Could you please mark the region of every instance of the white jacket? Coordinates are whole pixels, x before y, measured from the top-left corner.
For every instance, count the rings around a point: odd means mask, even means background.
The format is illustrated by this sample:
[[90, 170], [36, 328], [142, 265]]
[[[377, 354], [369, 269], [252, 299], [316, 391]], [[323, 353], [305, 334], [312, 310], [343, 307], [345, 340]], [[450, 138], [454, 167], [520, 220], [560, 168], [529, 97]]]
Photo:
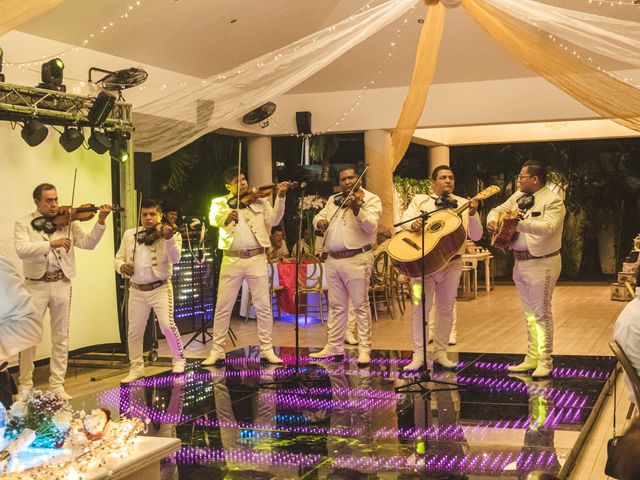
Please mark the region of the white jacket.
[[[244, 216], [245, 220], [261, 246], [267, 248], [271, 246], [270, 235], [272, 226], [279, 224], [284, 214], [285, 204], [285, 199], [277, 195], [273, 208], [268, 200], [264, 199], [259, 199], [251, 204], [247, 207], [239, 210], [239, 215]], [[228, 200], [234, 196], [230, 194], [225, 196], [216, 198], [212, 200], [209, 217], [210, 224], [215, 227], [219, 227], [219, 233], [218, 248], [224, 250], [228, 250], [232, 244], [237, 225], [237, 222], [230, 222], [226, 227], [224, 224], [227, 217], [233, 209], [228, 206]]]
[[[335, 217], [331, 222], [329, 229], [339, 228], [343, 229], [343, 236], [346, 249], [357, 249], [373, 243], [376, 239], [377, 228], [382, 209], [381, 199], [378, 196], [362, 188], [364, 193], [363, 204], [356, 217], [351, 208], [345, 208], [344, 213], [337, 213]], [[332, 195], [328, 200], [324, 207], [313, 219], [313, 226], [317, 229], [317, 225], [320, 220], [325, 220], [329, 221], [339, 207], [334, 201], [336, 195]]]
[[[560, 250], [562, 242], [563, 222], [566, 211], [562, 199], [555, 193], [545, 186], [533, 194], [535, 199], [533, 207], [525, 213], [525, 218], [518, 223], [517, 232], [525, 236], [529, 252], [534, 256], [544, 256]], [[502, 204], [491, 210], [486, 221], [497, 221], [500, 213], [510, 213], [517, 205], [516, 201], [524, 194], [517, 191]]]
[[31, 297], [22, 284], [22, 279], [13, 265], [5, 258], [0, 255], [0, 296], [1, 300], [0, 305], [0, 363], [4, 362], [14, 355], [28, 348], [35, 346], [40, 342], [42, 334], [42, 323], [32, 303]]
[[[48, 256], [51, 249], [50, 240], [70, 237], [73, 246], [83, 249], [91, 250], [95, 248], [104, 234], [106, 227], [96, 222], [93, 228], [88, 234], [84, 232], [77, 221], [71, 223], [71, 229], [67, 226], [56, 231], [49, 236], [43, 231], [37, 231], [32, 227], [31, 220], [42, 215], [37, 211], [15, 221], [14, 237], [16, 252], [23, 262], [23, 275], [28, 278], [40, 278], [46, 273]], [[55, 254], [65, 276], [71, 280], [76, 274], [74, 247], [67, 252], [64, 248], [56, 248]]]
[[[429, 212], [438, 208], [435, 203], [436, 199], [429, 195], [423, 194], [416, 194], [400, 219], [403, 221], [416, 217], [422, 212]], [[482, 224], [477, 213], [471, 217], [467, 208], [461, 215], [463, 227], [467, 233], [468, 238], [474, 241], [479, 240], [483, 234], [483, 229]], [[459, 208], [467, 203], [467, 199], [452, 194], [451, 198], [457, 201]], [[402, 225], [402, 229], [410, 230], [412, 222], [409, 222]], [[465, 253], [466, 246], [464, 244], [456, 254], [461, 254]]]
[[[162, 237], [149, 246], [153, 258], [154, 256], [157, 262], [151, 265], [154, 276], [159, 280], [169, 280], [173, 272], [173, 264], [179, 262], [181, 255], [182, 238], [179, 233], [175, 233], [173, 237], [167, 240]], [[133, 264], [133, 260], [134, 246], [136, 242], [136, 232], [144, 230], [143, 226], [135, 229], [129, 229], [125, 231], [120, 247], [115, 257], [114, 266], [117, 273], [121, 274], [121, 267], [125, 264]], [[140, 245], [136, 247], [139, 249]]]

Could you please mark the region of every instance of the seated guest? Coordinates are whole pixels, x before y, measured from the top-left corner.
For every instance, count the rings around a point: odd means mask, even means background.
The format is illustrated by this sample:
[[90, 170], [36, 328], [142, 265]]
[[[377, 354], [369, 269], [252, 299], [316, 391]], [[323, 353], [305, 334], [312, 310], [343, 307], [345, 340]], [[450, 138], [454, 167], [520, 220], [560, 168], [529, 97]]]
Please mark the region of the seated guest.
[[278, 261], [284, 258], [289, 257], [289, 251], [286, 244], [284, 240], [284, 232], [281, 226], [274, 226], [271, 230], [270, 241], [272, 246], [267, 249], [267, 258], [271, 261]]
[[620, 476], [614, 477], [623, 480], [636, 480], [640, 478], [640, 417], [636, 416], [632, 421], [622, 437], [618, 439], [618, 447], [615, 458], [616, 462], [616, 472]]
[[[640, 298], [636, 298], [629, 302], [618, 317], [614, 325], [613, 334], [613, 338], [620, 346], [629, 359], [631, 363], [640, 376]], [[631, 388], [629, 388], [630, 398], [635, 402]], [[636, 294], [640, 294], [640, 287], [636, 287]]]
[[[311, 233], [307, 227], [303, 227], [302, 236], [300, 243], [300, 256], [308, 255], [312, 255], [311, 246]], [[295, 257], [297, 253], [297, 242], [293, 247], [291, 251], [291, 255]]]

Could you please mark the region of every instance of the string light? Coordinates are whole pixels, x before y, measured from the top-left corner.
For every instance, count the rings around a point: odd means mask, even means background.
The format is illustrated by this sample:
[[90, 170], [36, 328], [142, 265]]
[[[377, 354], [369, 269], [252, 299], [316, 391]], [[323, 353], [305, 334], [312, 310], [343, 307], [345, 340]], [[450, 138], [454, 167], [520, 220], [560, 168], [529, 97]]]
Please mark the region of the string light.
[[598, 5], [602, 6], [604, 5], [615, 6], [636, 7], [640, 6], [640, 2], [636, 0], [630, 1], [632, 2], [627, 1], [615, 0], [587, 0], [588, 4], [593, 5]]

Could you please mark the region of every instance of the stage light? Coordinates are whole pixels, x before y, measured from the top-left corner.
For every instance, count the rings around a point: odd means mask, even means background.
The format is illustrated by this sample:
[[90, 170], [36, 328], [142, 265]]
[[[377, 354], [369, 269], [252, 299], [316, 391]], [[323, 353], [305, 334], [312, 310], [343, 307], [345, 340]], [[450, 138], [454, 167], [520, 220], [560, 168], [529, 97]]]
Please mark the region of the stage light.
[[87, 115], [88, 120], [92, 125], [99, 126], [106, 120], [115, 106], [116, 100], [115, 96], [102, 90], [95, 99], [94, 102]]
[[33, 147], [38, 145], [44, 141], [48, 134], [48, 130], [46, 126], [35, 118], [32, 118], [26, 122], [22, 129], [21, 134], [22, 137], [27, 144]]
[[81, 146], [84, 141], [84, 136], [81, 129], [73, 127], [65, 127], [64, 131], [61, 135], [59, 139], [59, 144], [68, 152], [72, 152]]
[[41, 75], [42, 83], [38, 84], [38, 88], [66, 92], [66, 86], [62, 84], [63, 76], [64, 64], [60, 58], [55, 58], [43, 64], [41, 68]]
[[0, 82], [4, 82], [5, 81], [5, 77], [4, 74], [1, 73], [2, 72], [3, 56], [3, 51], [1, 47], [0, 49]]
[[123, 163], [129, 160], [128, 146], [128, 142], [121, 138], [114, 138], [110, 151], [110, 155], [113, 160]]
[[103, 154], [111, 148], [112, 143], [110, 138], [103, 132], [99, 131], [94, 131], [92, 128], [92, 133], [88, 140], [89, 148], [99, 154]]

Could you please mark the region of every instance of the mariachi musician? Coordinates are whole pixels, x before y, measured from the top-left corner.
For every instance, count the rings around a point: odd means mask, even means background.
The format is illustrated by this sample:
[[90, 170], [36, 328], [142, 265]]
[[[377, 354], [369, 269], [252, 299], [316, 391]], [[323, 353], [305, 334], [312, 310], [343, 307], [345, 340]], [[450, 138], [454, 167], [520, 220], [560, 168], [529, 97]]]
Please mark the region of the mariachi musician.
[[[271, 245], [269, 236], [273, 225], [279, 224], [284, 214], [285, 196], [290, 184], [285, 182], [270, 186], [250, 189], [244, 174], [239, 168], [230, 167], [222, 175], [229, 194], [212, 200], [210, 212], [210, 223], [219, 229], [219, 249], [223, 251], [213, 328], [212, 346], [208, 358], [203, 361], [202, 365], [214, 365], [225, 361], [225, 341], [229, 328], [231, 313], [242, 283], [246, 279], [251, 292], [256, 314], [258, 337], [260, 344], [260, 358], [271, 364], [283, 364], [282, 360], [274, 352], [272, 342], [272, 332], [273, 320], [270, 298], [266, 251]], [[273, 208], [266, 197], [275, 189], [277, 193]]]
[[526, 212], [517, 224], [515, 237], [511, 241], [509, 247], [513, 251], [514, 261], [513, 278], [523, 307], [528, 333], [528, 351], [524, 359], [520, 364], [508, 367], [508, 371], [517, 372], [533, 371], [532, 376], [536, 378], [546, 377], [551, 373], [552, 367], [553, 325], [551, 307], [552, 294], [561, 270], [561, 259], [560, 255], [565, 207], [561, 198], [546, 186], [547, 173], [543, 164], [528, 160], [523, 166], [518, 177], [518, 192], [514, 193], [506, 202], [491, 210], [487, 218], [487, 227], [490, 232], [496, 231], [500, 214], [511, 214], [525, 199], [529, 199]]
[[[463, 265], [461, 257], [465, 249], [464, 244], [443, 268], [425, 277], [425, 291], [426, 306], [421, 304], [421, 279], [415, 277], [411, 279], [414, 305], [412, 317], [414, 350], [412, 360], [404, 370], [419, 370], [425, 368], [423, 350], [425, 346], [423, 342], [423, 318], [421, 309], [426, 308], [425, 318], [428, 318], [431, 308], [435, 304], [434, 349], [433, 361], [442, 367], [450, 369], [457, 365], [446, 356], [453, 320], [453, 311]], [[449, 166], [442, 165], [435, 168], [432, 173], [433, 187], [433, 195], [417, 194], [401, 217], [403, 221], [418, 216], [422, 212], [429, 212], [438, 209], [456, 209], [460, 205], [468, 201], [470, 206], [462, 214], [462, 223], [469, 239], [476, 241], [480, 239], [483, 233], [482, 225], [476, 212], [478, 201], [474, 199], [468, 200], [453, 194], [455, 183], [454, 173]], [[421, 231], [423, 219], [418, 219], [413, 222], [404, 224], [403, 228], [413, 231]]]
[[[23, 272], [25, 276], [25, 286], [32, 298], [40, 323], [44, 323], [44, 317], [47, 307], [50, 314], [52, 347], [50, 361], [49, 391], [66, 400], [71, 398], [64, 389], [64, 384], [67, 367], [69, 342], [69, 318], [71, 298], [71, 280], [76, 274], [74, 247], [90, 250], [94, 249], [100, 241], [106, 229], [105, 220], [113, 208], [109, 204], [93, 208], [98, 212], [98, 219], [90, 233], [85, 234], [77, 221], [71, 221], [71, 217], [62, 215], [62, 210], [59, 206], [56, 187], [48, 182], [37, 186], [33, 192], [33, 198], [37, 211], [16, 221], [14, 235], [16, 252], [23, 262]], [[20, 365], [19, 384], [20, 391], [29, 391], [33, 386], [33, 375], [36, 346], [21, 351], [19, 361]]]
[[342, 191], [330, 197], [323, 209], [315, 216], [313, 223], [316, 228], [324, 232], [324, 251], [328, 253], [326, 264], [326, 277], [328, 285], [329, 308], [328, 335], [327, 343], [323, 349], [309, 356], [313, 358], [325, 358], [344, 355], [345, 332], [347, 328], [350, 304], [355, 318], [359, 341], [357, 362], [359, 367], [369, 366], [370, 360], [371, 338], [371, 313], [368, 297], [368, 291], [373, 262], [372, 244], [375, 240], [382, 208], [380, 198], [360, 186], [355, 166], [350, 165], [342, 168], [339, 172], [339, 184]]

